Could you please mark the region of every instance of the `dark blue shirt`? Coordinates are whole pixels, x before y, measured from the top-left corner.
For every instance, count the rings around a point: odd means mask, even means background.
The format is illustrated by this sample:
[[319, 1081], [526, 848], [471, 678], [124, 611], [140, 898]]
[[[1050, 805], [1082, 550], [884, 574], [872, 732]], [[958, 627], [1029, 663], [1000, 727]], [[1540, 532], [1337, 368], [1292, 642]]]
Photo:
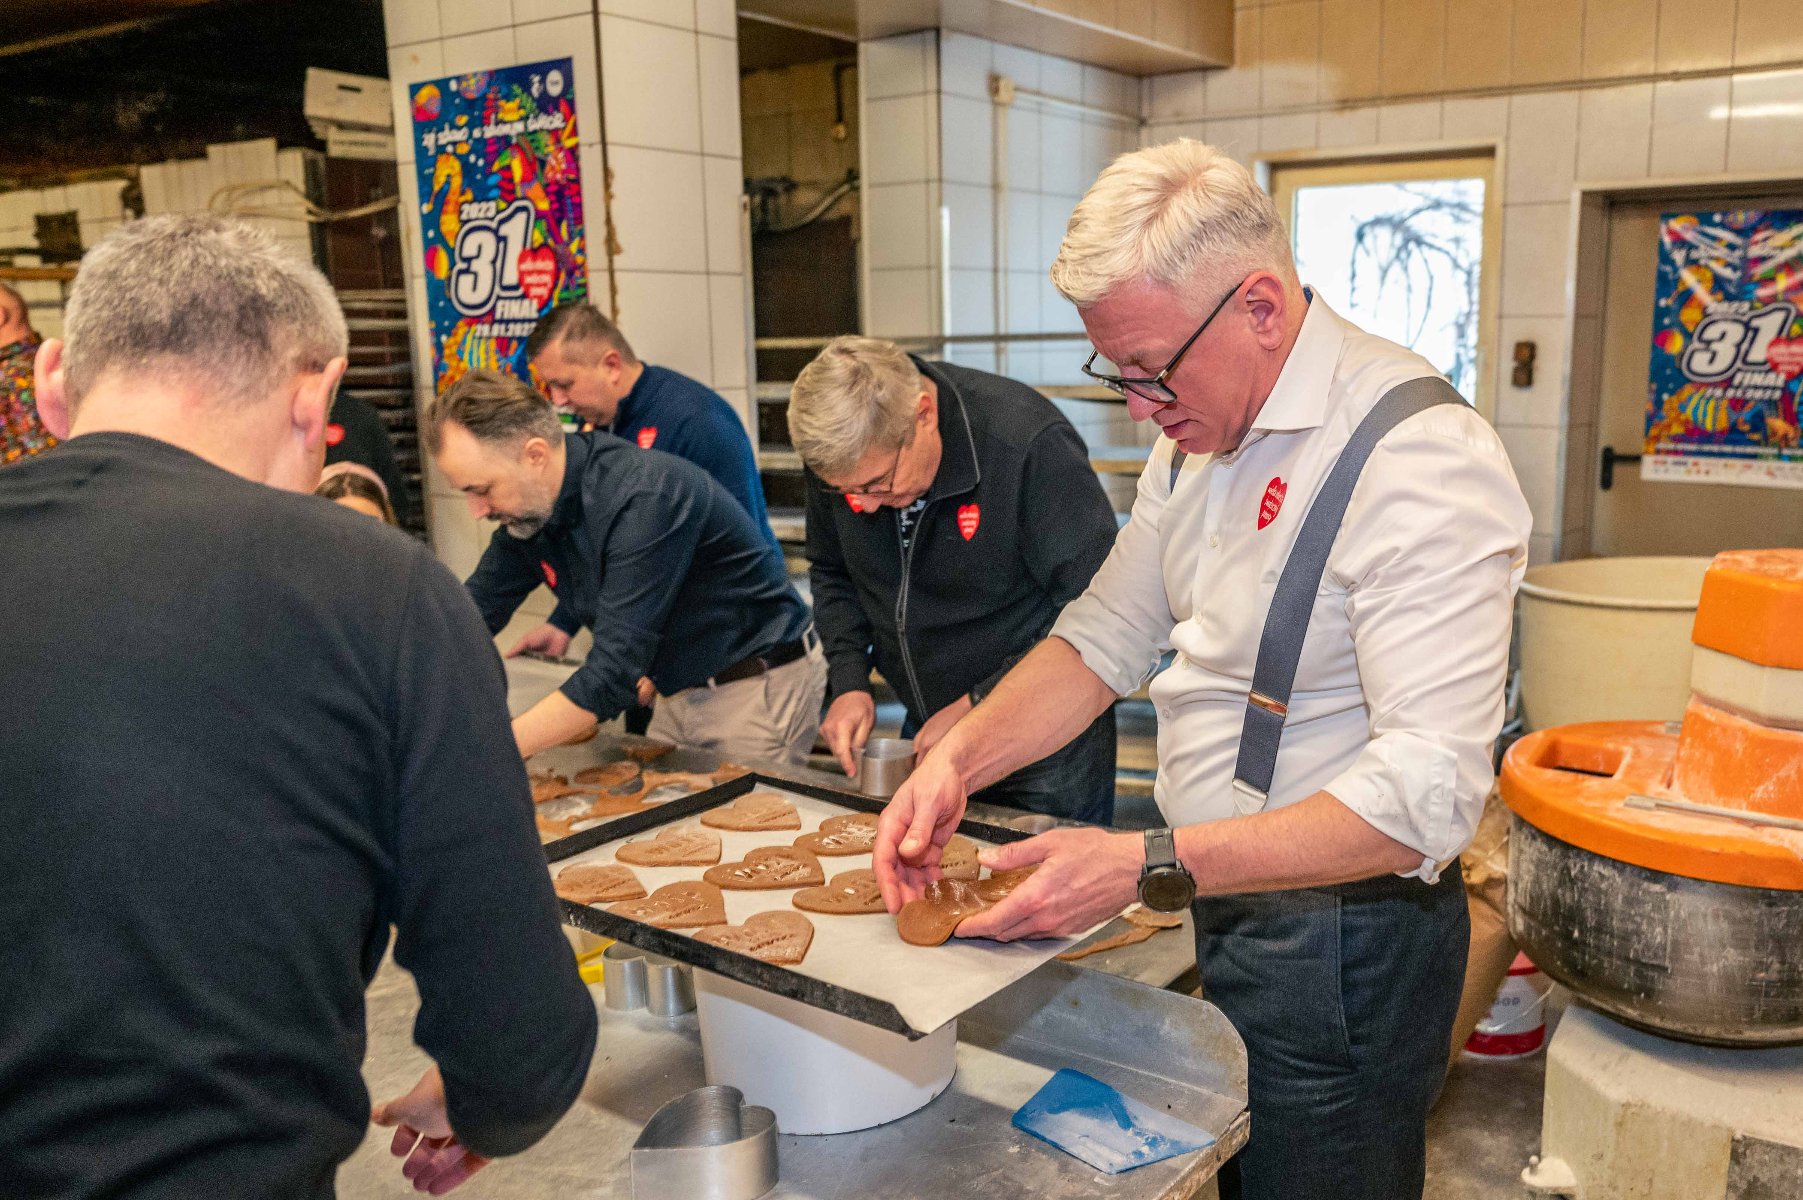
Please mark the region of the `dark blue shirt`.
[[536, 535], [522, 540], [499, 528], [466, 586], [491, 631], [497, 633], [540, 582], [550, 585], [561, 611], [592, 631], [594, 644], [585, 662], [560, 689], [571, 701], [605, 721], [634, 703], [637, 679], [648, 676], [664, 696], [704, 683], [731, 665], [803, 637], [811, 617], [791, 583], [781, 554], [719, 483], [693, 463], [658, 450], [642, 452], [609, 433], [567, 434], [565, 479], [549, 521]]
[[664, 367], [647, 364], [638, 380], [619, 406], [610, 432], [641, 447], [658, 449], [693, 462], [715, 478], [745, 509], [764, 536], [777, 544], [768, 523], [766, 503], [752, 447], [740, 418], [724, 398], [701, 383]]

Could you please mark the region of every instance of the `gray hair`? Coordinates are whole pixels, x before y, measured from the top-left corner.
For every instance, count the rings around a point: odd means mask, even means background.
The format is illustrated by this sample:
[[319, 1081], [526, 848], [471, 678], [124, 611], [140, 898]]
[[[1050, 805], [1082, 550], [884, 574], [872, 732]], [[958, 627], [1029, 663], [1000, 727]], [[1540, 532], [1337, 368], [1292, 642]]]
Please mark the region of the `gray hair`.
[[459, 378], [429, 405], [421, 432], [428, 450], [436, 454], [441, 447], [444, 424], [455, 422], [484, 444], [514, 445], [536, 435], [556, 445], [562, 441], [563, 427], [552, 404], [529, 385], [516, 377], [476, 369]]
[[792, 389], [787, 415], [792, 444], [803, 461], [817, 476], [834, 477], [846, 475], [871, 449], [898, 450], [910, 440], [922, 386], [921, 374], [907, 354], [889, 340], [857, 336], [836, 337], [799, 373]]
[[1260, 188], [1246, 168], [1215, 147], [1187, 138], [1123, 154], [1105, 169], [1073, 211], [1051, 273], [1054, 286], [1079, 309], [1091, 306], [1123, 283], [1146, 282], [1173, 288], [1197, 283], [1211, 293], [1222, 290], [1257, 270], [1269, 270], [1292, 285], [1297, 277], [1286, 228], [1270, 195]]
[[279, 246], [268, 234], [242, 222], [201, 215], [163, 215], [127, 222], [85, 254], [65, 310], [66, 376], [70, 400], [77, 403], [100, 378], [111, 371], [158, 374], [198, 386], [219, 401], [255, 402], [270, 397], [292, 374], [318, 372], [347, 351], [347, 327], [333, 290], [316, 267]]

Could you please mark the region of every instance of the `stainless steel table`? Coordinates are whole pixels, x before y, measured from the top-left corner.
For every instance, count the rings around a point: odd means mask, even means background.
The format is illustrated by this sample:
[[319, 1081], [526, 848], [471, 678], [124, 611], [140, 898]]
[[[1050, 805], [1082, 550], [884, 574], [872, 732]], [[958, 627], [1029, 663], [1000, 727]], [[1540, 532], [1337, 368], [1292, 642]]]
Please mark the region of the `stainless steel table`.
[[[1244, 1141], [1247, 1130], [1244, 1047], [1219, 1011], [1193, 997], [1161, 990], [1195, 962], [1188, 927], [1072, 965], [1052, 962], [961, 1018], [957, 1074], [949, 1090], [922, 1111], [878, 1129], [832, 1136], [780, 1138], [781, 1181], [771, 1197], [793, 1200], [906, 1200], [980, 1194], [989, 1200], [1017, 1197], [1114, 1197], [1150, 1200], [1189, 1200]], [[533, 1150], [489, 1167], [458, 1191], [458, 1196], [626, 1200], [631, 1194], [627, 1154], [640, 1129], [661, 1103], [705, 1082], [695, 1015], [670, 1020], [605, 1010], [598, 987], [591, 990], [601, 1016], [599, 1047], [581, 1100]], [[1057, 1067], [1084, 1070], [1151, 1104], [1164, 1105], [1218, 1135], [1209, 1149], [1111, 1178], [1015, 1129], [1008, 1118]], [[406, 1091], [429, 1063], [410, 1037], [419, 1000], [410, 976], [386, 962], [368, 992], [369, 1049], [364, 1076], [375, 1099]], [[412, 1194], [388, 1152], [389, 1132], [373, 1129], [339, 1174], [339, 1195], [351, 1200]], [[515, 659], [509, 666], [510, 702], [518, 712], [556, 686], [569, 668]], [[533, 761], [564, 771], [616, 757], [634, 738], [604, 733], [585, 743], [548, 752]], [[845, 785], [843, 777], [773, 764], [746, 763], [768, 774], [829, 787]], [[657, 762], [659, 769], [710, 771], [719, 759], [701, 752], [678, 749]], [[972, 814], [993, 821], [1020, 815], [977, 805]]]

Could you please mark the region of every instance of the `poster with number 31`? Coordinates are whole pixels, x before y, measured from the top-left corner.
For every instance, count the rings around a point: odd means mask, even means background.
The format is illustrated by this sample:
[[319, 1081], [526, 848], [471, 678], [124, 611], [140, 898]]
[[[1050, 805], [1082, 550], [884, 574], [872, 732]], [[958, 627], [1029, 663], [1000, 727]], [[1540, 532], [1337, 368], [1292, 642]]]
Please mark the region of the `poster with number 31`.
[[420, 202], [419, 216], [428, 310], [433, 333], [435, 390], [440, 391], [470, 370], [483, 369], [527, 376], [524, 345], [538, 317], [554, 305], [586, 297], [587, 255], [583, 221], [574, 77], [570, 58], [413, 83], [410, 90]]
[[1803, 211], [1736, 210], [1671, 213], [1662, 216], [1642, 470], [1643, 478], [1803, 488], [1803, 446], [1799, 445], [1799, 393], [1803, 391]]

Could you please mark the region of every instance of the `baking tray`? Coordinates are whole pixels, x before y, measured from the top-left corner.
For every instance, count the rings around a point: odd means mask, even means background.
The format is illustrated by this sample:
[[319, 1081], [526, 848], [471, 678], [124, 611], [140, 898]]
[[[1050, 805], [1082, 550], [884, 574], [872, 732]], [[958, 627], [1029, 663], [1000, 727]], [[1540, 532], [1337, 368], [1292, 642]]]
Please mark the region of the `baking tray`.
[[[568, 924], [914, 1039], [923, 1037], [1075, 944], [1080, 937], [1009, 943], [955, 939], [939, 947], [914, 947], [901, 942], [887, 917], [810, 915], [816, 930], [808, 960], [794, 968], [778, 966], [698, 941], [684, 933], [663, 930], [560, 898]], [[546, 845], [547, 862], [554, 867], [585, 856], [596, 862], [612, 861], [612, 845], [663, 827], [688, 822], [761, 786], [798, 800], [805, 832], [829, 809], [880, 814], [885, 802], [846, 792], [753, 773], [642, 812], [618, 817]], [[785, 906], [794, 890], [726, 891], [729, 922], [737, 924], [752, 912]], [[791, 841], [799, 832], [718, 833], [723, 837], [723, 861], [733, 861], [753, 846]], [[1002, 844], [1026, 839], [1024, 831], [968, 819], [959, 823], [958, 832], [981, 843]], [[702, 868], [633, 868], [650, 890], [679, 878], [699, 878]], [[869, 865], [869, 855], [821, 859], [826, 876]]]

